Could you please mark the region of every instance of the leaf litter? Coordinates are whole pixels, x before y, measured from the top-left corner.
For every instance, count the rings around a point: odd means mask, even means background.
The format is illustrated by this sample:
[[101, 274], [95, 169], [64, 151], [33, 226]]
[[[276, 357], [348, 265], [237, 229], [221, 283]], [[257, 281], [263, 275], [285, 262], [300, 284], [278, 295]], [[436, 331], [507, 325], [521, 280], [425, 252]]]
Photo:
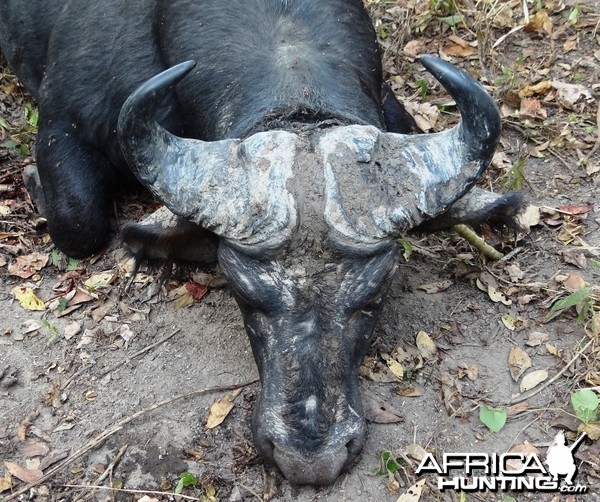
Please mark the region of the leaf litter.
[[[598, 242], [593, 240], [598, 208], [592, 197], [582, 198], [554, 208], [531, 206], [523, 220], [523, 225], [557, 243], [557, 250], [541, 252], [557, 257], [564, 267], [577, 267], [579, 276], [557, 264], [553, 278], [538, 276], [532, 271], [535, 258], [529, 250], [492, 268], [493, 275], [501, 280], [490, 281], [475, 255], [465, 261], [478, 278], [455, 278], [425, 283], [422, 290], [430, 294], [452, 294], [451, 286], [459, 281], [479, 280], [484, 286], [482, 297], [498, 306], [496, 319], [517, 343], [526, 348], [532, 366], [549, 368], [522, 373], [523, 362], [507, 368], [515, 381], [522, 377], [521, 389], [534, 389], [553, 374], [571, 353], [554, 326], [563, 319], [596, 337], [592, 328], [598, 304], [597, 276], [590, 274], [589, 261], [598, 258]], [[565, 52], [578, 51], [577, 37], [572, 37], [591, 15], [588, 10], [574, 21], [549, 7], [525, 17], [519, 1], [502, 6], [502, 13], [493, 13], [484, 23], [509, 35], [499, 43], [507, 46], [512, 39], [519, 40], [526, 66], [515, 56], [505, 72], [493, 61], [489, 61], [503, 82], [494, 82], [502, 107], [510, 131], [516, 122], [533, 145], [519, 152], [506, 143], [502, 145], [503, 162], [494, 163], [495, 175], [507, 177], [516, 165], [515, 155], [561, 162], [559, 156], [569, 159], [570, 168], [554, 179], [557, 187], [588, 183], [598, 171], [598, 156], [590, 155], [598, 141], [598, 130], [587, 132], [597, 122], [590, 112], [596, 106], [593, 80], [573, 82], [582, 67], [568, 61], [545, 67], [543, 51], [531, 52], [541, 40], [559, 43]], [[86, 275], [86, 268], [65, 261], [65, 267], [75, 267], [75, 274], [61, 279], [60, 289], [45, 297], [36, 284], [18, 286], [25, 310], [43, 307], [44, 319], [65, 320], [58, 325], [57, 334], [67, 340], [83, 341], [87, 328], [69, 316], [93, 313], [94, 323], [116, 322], [119, 327], [102, 342], [130, 341], [129, 317], [138, 314], [144, 319], [150, 311], [136, 312], [121, 308], [118, 296], [113, 295], [131, 272], [131, 262], [119, 262], [112, 279], [101, 274], [112, 274], [112, 270]], [[399, 346], [383, 350], [363, 362], [360, 374], [382, 385], [394, 384], [394, 395], [424, 400], [424, 395], [408, 376], [443, 366], [447, 348], [440, 348], [439, 333], [427, 326], [420, 326], [436, 349], [425, 353], [410, 336]], [[439, 37], [419, 37], [404, 45], [404, 53], [413, 58], [424, 52], [439, 53], [455, 62], [463, 60], [478, 71], [479, 58], [486, 53], [485, 42], [464, 31], [451, 15], [433, 15], [427, 6], [398, 2], [414, 10], [409, 22], [414, 35], [432, 28], [434, 19], [443, 19], [442, 25], [456, 27]], [[463, 362], [438, 372], [437, 390], [449, 414], [468, 418], [474, 413], [465, 382], [482, 381], [477, 364]], [[20, 270], [35, 281], [49, 273], [48, 267], [36, 269], [38, 265], [31, 257], [35, 244], [27, 244], [23, 237], [45, 245], [24, 228], [2, 233], [1, 262], [8, 272]], [[185, 282], [174, 282], [158, 288], [154, 275], [141, 273], [134, 281], [134, 294], [147, 295], [150, 302], [158, 302], [162, 295], [181, 308], [189, 307], [206, 294]], [[437, 103], [449, 103], [438, 98], [409, 109], [420, 117], [420, 125], [426, 130], [442, 130], [453, 117]], [[433, 237], [416, 248], [416, 253], [428, 253], [432, 259], [459, 259], [458, 254], [468, 255], [471, 250], [463, 248], [453, 257], [447, 249], [458, 245], [451, 237]], [[415, 82], [397, 70], [396, 63], [390, 61], [394, 44], [390, 36], [383, 44], [393, 87], [403, 96], [418, 91]], [[573, 381], [597, 386], [599, 372], [592, 359], [587, 359], [588, 366], [571, 375]], [[31, 324], [21, 334], [33, 336], [50, 333], [43, 325]], [[454, 343], [465, 343], [465, 335], [455, 326], [445, 330]], [[85, 336], [89, 343], [79, 348], [96, 347], [101, 333], [93, 331]], [[52, 391], [51, 403], [60, 404], [60, 386]], [[0, 487], [15, 483], [8, 472], [0, 480]], [[9, 218], [24, 210], [17, 205], [7, 207]], [[476, 14], [469, 11], [463, 19], [468, 24]], [[593, 52], [588, 52], [581, 60], [593, 62]], [[579, 113], [579, 120], [571, 120], [570, 113]], [[387, 400], [379, 398], [374, 409]], [[552, 370], [544, 362], [552, 358]], [[62, 426], [73, 427], [74, 423], [65, 422]], [[508, 105], [511, 93], [516, 99]], [[527, 413], [526, 407], [518, 413]]]

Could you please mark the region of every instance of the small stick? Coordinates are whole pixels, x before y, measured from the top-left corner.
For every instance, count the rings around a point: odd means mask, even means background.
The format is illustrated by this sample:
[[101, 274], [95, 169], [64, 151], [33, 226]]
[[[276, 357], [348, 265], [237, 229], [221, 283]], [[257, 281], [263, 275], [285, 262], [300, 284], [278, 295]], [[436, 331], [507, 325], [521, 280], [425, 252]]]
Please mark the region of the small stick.
[[115, 370], [120, 368], [129, 363], [133, 359], [145, 353], [159, 345], [167, 341], [181, 331], [177, 328], [175, 331], [158, 341], [136, 352], [122, 361], [110, 367], [99, 376], [99, 380], [109, 373]]
[[182, 399], [211, 393], [231, 391], [243, 388], [258, 382], [258, 380], [254, 380], [242, 384], [210, 387], [178, 395], [174, 397], [155, 404], [145, 409], [139, 411], [119, 421], [107, 428], [97, 436], [92, 438], [83, 446], [51, 469], [39, 479], [25, 486], [4, 499], [4, 502], [9, 502], [17, 498], [31, 489], [47, 480], [85, 454], [101, 445], [111, 436], [120, 431], [123, 427], [137, 418], [150, 412]]
[[483, 238], [478, 235], [470, 228], [463, 224], [458, 224], [453, 227], [454, 231], [472, 245], [483, 255], [492, 260], [496, 261], [502, 259], [504, 255], [485, 242]]
[[92, 486], [75, 484], [67, 484], [62, 486], [69, 488], [88, 489], [112, 490], [110, 491], [119, 492], [132, 494], [149, 495], [157, 495], [169, 497], [174, 497], [181, 498], [187, 500], [194, 501], [198, 501], [202, 500], [195, 497], [178, 494], [159, 491], [142, 490], [128, 489], [121, 489], [109, 487], [101, 486], [96, 487]]

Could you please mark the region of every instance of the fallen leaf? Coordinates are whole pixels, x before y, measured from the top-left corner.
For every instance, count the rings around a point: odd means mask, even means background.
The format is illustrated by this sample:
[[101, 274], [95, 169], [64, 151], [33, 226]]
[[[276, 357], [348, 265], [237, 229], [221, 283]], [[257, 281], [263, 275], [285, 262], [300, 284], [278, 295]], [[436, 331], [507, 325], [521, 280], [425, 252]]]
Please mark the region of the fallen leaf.
[[191, 295], [194, 301], [197, 302], [201, 300], [205, 296], [208, 291], [208, 287], [205, 285], [190, 281], [185, 284], [185, 288]]
[[220, 399], [213, 403], [209, 411], [205, 427], [208, 429], [214, 428], [220, 425], [225, 419], [234, 407], [234, 400], [240, 393], [242, 389], [237, 389], [226, 395]]
[[543, 95], [549, 92], [552, 88], [552, 81], [541, 81], [534, 85], [529, 85], [520, 90], [518, 94], [520, 98], [526, 98], [537, 94], [541, 94]]
[[21, 453], [26, 457], [35, 457], [44, 456], [48, 454], [50, 450], [46, 442], [34, 439], [27, 439], [19, 443], [18, 444], [18, 448]]
[[67, 306], [70, 307], [81, 304], [90, 302], [99, 298], [95, 295], [90, 293], [80, 288], [75, 288], [74, 293], [67, 303]]
[[424, 291], [429, 294], [433, 294], [445, 291], [454, 283], [450, 279], [445, 281], [425, 284], [423, 285], [417, 286], [417, 289]]
[[519, 379], [524, 372], [532, 366], [531, 360], [529, 355], [519, 347], [514, 346], [511, 349], [508, 360], [509, 365], [509, 369], [511, 376], [515, 382]]
[[478, 378], [478, 366], [474, 364], [470, 365], [464, 363], [458, 364], [457, 373], [460, 380], [466, 376], [469, 380], [474, 381]]
[[549, 343], [546, 343], [545, 346], [546, 350], [552, 355], [557, 356], [555, 357], [560, 357], [560, 353], [558, 349], [553, 345]]
[[524, 32], [538, 32], [545, 31], [549, 35], [551, 35], [553, 30], [553, 24], [546, 10], [542, 9], [534, 14], [529, 21], [524, 27]]
[[[508, 453], [521, 454], [523, 459], [529, 458], [533, 454], [540, 456], [541, 454], [540, 450], [533, 445], [527, 442], [516, 445], [512, 447]], [[515, 471], [522, 472], [523, 468], [525, 465], [522, 459], [515, 458], [507, 460], [506, 465], [509, 471]]]
[[402, 380], [404, 376], [404, 369], [402, 365], [395, 359], [386, 353], [381, 353], [381, 357], [385, 360], [387, 365], [389, 369], [392, 373], [398, 380]]
[[404, 420], [400, 413], [391, 406], [381, 400], [379, 397], [372, 393], [367, 391], [363, 397], [363, 402], [365, 410], [365, 416], [368, 421], [375, 423], [384, 423], [382, 424], [397, 423]]
[[417, 389], [410, 387], [404, 387], [402, 388], [398, 388], [394, 390], [395, 393], [401, 396], [406, 397], [418, 397], [422, 396], [422, 393]]
[[399, 497], [396, 502], [417, 502], [421, 499], [422, 491], [426, 480], [427, 479], [423, 478], [410, 487], [407, 492]]
[[491, 300], [496, 303], [500, 302], [501, 303], [508, 306], [513, 304], [512, 303], [511, 299], [507, 299], [505, 295], [494, 287], [488, 284], [487, 291], [488, 295]]
[[8, 271], [10, 275], [17, 276], [26, 279], [30, 277], [43, 268], [48, 262], [49, 258], [48, 254], [36, 252], [31, 254], [17, 257], [14, 263], [9, 264]]
[[370, 356], [366, 356], [359, 368], [359, 375], [362, 377], [374, 382], [383, 383], [390, 383], [397, 382], [397, 379], [388, 367]]
[[524, 376], [521, 382], [520, 387], [520, 392], [522, 393], [534, 388], [539, 384], [544, 381], [548, 378], [548, 372], [545, 370], [538, 370], [530, 373]]
[[4, 464], [9, 473], [13, 476], [22, 481], [26, 483], [32, 483], [39, 480], [43, 476], [43, 472], [38, 469], [27, 469], [22, 467], [15, 463], [6, 461], [5, 460]]
[[545, 333], [536, 331], [536, 332], [531, 332], [526, 342], [525, 341], [526, 345], [533, 347], [538, 346], [545, 342], [549, 339], [549, 335]]
[[561, 106], [570, 110], [575, 109], [575, 105], [583, 98], [587, 104], [594, 101], [591, 91], [582, 85], [578, 84], [569, 84], [554, 80], [552, 83], [557, 92], [557, 100]]
[[12, 479], [9, 472], [6, 472], [3, 478], [0, 478], [0, 493], [1, 493], [10, 489], [13, 487], [12, 480]]
[[43, 301], [36, 296], [32, 288], [28, 287], [20, 286], [16, 286], [11, 292], [19, 302], [22, 308], [32, 311], [45, 311], [45, 305]]
[[464, 58], [473, 55], [478, 51], [474, 47], [466, 46], [466, 47], [456, 44], [455, 45], [451, 45], [443, 48], [443, 52], [449, 56], [460, 57]]
[[426, 457], [428, 453], [420, 444], [412, 443], [406, 447], [405, 452], [408, 456], [414, 459], [419, 462], [420, 462]]
[[589, 422], [587, 423], [581, 423], [578, 428], [579, 432], [585, 432], [592, 441], [596, 441], [600, 439], [600, 422]]
[[539, 207], [534, 205], [528, 205], [523, 212], [521, 212], [517, 218], [520, 227], [527, 229], [540, 224], [541, 216]]
[[461, 409], [462, 399], [462, 387], [460, 381], [447, 371], [440, 371], [440, 383], [445, 407], [450, 414], [459, 416], [459, 410]]
[[424, 45], [422, 40], [413, 39], [406, 44], [403, 49], [404, 54], [410, 57], [415, 58], [420, 55], [423, 51]]
[[89, 291], [93, 291], [99, 288], [104, 288], [108, 286], [116, 279], [116, 275], [110, 271], [106, 271], [101, 273], [95, 274], [93, 275], [84, 282], [84, 284]]
[[501, 320], [505, 327], [513, 332], [516, 328], [517, 318], [516, 318], [510, 314], [506, 313], [502, 313], [504, 314], [501, 314]]
[[424, 331], [419, 331], [416, 337], [417, 347], [419, 351], [425, 360], [432, 360], [437, 358], [437, 353], [438, 351], [437, 346], [428, 334]]
[[578, 291], [584, 289], [586, 285], [585, 281], [578, 273], [570, 272], [566, 280], [562, 283], [567, 291], [572, 292]]
[[547, 113], [546, 109], [542, 107], [541, 101], [539, 99], [529, 98], [525, 98], [521, 100], [520, 113], [522, 116], [537, 119], [541, 119], [543, 120], [547, 118]]
[[78, 334], [81, 330], [81, 325], [76, 321], [71, 321], [65, 326], [63, 330], [64, 334], [64, 339], [69, 340]]

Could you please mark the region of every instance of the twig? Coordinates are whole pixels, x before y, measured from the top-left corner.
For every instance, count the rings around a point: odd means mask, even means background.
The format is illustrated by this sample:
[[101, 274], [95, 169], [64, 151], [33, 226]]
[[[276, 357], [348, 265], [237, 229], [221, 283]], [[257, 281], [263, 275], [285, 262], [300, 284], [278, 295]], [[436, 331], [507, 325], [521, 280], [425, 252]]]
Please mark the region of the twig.
[[[173, 332], [162, 339], [136, 352], [122, 361], [110, 367], [102, 373], [99, 377], [101, 379], [109, 373], [129, 363], [132, 359], [141, 355], [145, 353], [155, 347], [165, 342], [171, 338], [181, 330], [178, 329]], [[64, 386], [63, 384], [62, 390], [66, 390], [77, 377], [88, 369], [90, 368], [87, 366], [82, 368], [66, 380]]]
[[472, 245], [483, 255], [492, 260], [496, 261], [502, 259], [504, 255], [485, 242], [483, 238], [478, 235], [470, 228], [463, 224], [458, 224], [453, 227], [454, 231]]
[[98, 447], [111, 436], [120, 431], [123, 427], [137, 418], [150, 412], [179, 400], [210, 393], [230, 391], [246, 387], [258, 382], [258, 380], [254, 380], [242, 384], [210, 387], [178, 395], [174, 397], [155, 404], [145, 409], [139, 411], [119, 421], [107, 428], [97, 436], [92, 438], [83, 446], [54, 467], [35, 482], [30, 483], [4, 499], [4, 502], [8, 502], [17, 498], [24, 493], [47, 480], [85, 454]]
[[99, 380], [109, 373], [115, 370], [120, 368], [129, 363], [132, 359], [144, 354], [145, 353], [159, 345], [167, 341], [181, 331], [177, 328], [175, 331], [158, 341], [136, 352], [122, 361], [110, 367], [99, 376]]
[[64, 487], [69, 488], [88, 489], [92, 489], [109, 490], [115, 492], [119, 492], [132, 494], [151, 495], [157, 495], [169, 497], [175, 497], [187, 500], [194, 501], [200, 501], [201, 499], [195, 497], [178, 494], [159, 491], [142, 490], [128, 489], [119, 489], [110, 487], [100, 486], [95, 487], [93, 486], [73, 484], [65, 484]]
[[[101, 483], [110, 475], [112, 476], [113, 471], [115, 466], [120, 460], [124, 454], [128, 447], [128, 445], [124, 445], [119, 451], [115, 457], [110, 463], [104, 471], [98, 478], [93, 485], [88, 486], [87, 488], [99, 488]], [[85, 495], [81, 495], [74, 498], [74, 502], [81, 500]], [[92, 490], [92, 494], [95, 492]]]
[[534, 389], [530, 392], [527, 392], [511, 400], [509, 404], [512, 405], [520, 403], [529, 399], [533, 397], [545, 389], [556, 381], [566, 372], [568, 368], [574, 364], [577, 359], [581, 356], [594, 341], [594, 337], [588, 341], [588, 342], [581, 350], [577, 352], [569, 362], [553, 377], [542, 385]]

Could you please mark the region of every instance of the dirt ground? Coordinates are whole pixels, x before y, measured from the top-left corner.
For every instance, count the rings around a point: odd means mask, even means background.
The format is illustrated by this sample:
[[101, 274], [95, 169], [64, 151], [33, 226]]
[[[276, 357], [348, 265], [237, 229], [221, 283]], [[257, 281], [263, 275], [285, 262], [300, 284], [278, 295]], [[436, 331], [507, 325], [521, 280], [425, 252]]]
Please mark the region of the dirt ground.
[[[194, 500], [396, 501], [416, 480], [414, 472], [423, 452], [475, 452], [500, 453], [531, 444], [543, 455], [560, 429], [572, 440], [579, 425], [570, 406], [570, 394], [578, 388], [600, 389], [599, 336], [592, 322], [600, 307], [600, 186], [597, 113], [600, 94], [600, 41], [597, 6], [585, 3], [575, 24], [567, 16], [577, 6], [545, 3], [552, 29], [542, 22], [539, 29], [514, 31], [495, 49], [491, 45], [524, 21], [521, 3], [500, 2], [509, 9], [483, 17], [463, 5], [468, 24], [450, 28], [440, 20], [448, 13], [403, 2], [372, 2], [371, 9], [385, 52], [385, 64], [393, 89], [413, 103], [443, 104], [448, 100], [430, 82], [426, 100], [419, 96], [424, 76], [411, 53], [437, 53], [478, 74], [500, 104], [505, 128], [500, 152], [483, 183], [498, 191], [519, 187], [540, 213], [540, 222], [527, 220], [528, 231], [499, 240], [487, 235], [508, 257], [496, 263], [485, 259], [453, 232], [427, 237], [407, 236], [412, 252], [396, 276], [363, 371], [362, 390], [369, 418], [367, 442], [359, 461], [330, 488], [293, 487], [257, 456], [251, 441], [250, 419], [259, 384], [244, 385], [224, 423], [208, 430], [205, 421], [212, 403], [229, 393], [222, 389], [203, 394], [196, 391], [253, 382], [258, 375], [237, 306], [218, 270], [179, 270], [159, 293], [157, 269], [143, 269], [127, 292], [132, 263], [116, 243], [95, 259], [73, 262], [55, 252], [20, 180], [22, 167], [34, 160], [19, 145], [29, 145], [33, 134], [31, 112], [25, 111], [28, 99], [5, 73], [0, 82], [0, 114], [13, 127], [23, 121], [18, 133], [0, 124], [0, 459], [0, 480], [13, 486], [0, 493], [6, 499], [42, 474], [50, 476], [23, 493], [21, 500], [173, 500], [173, 493], [182, 473], [188, 471], [198, 479], [181, 493]], [[468, 494], [465, 500], [600, 500], [600, 443], [588, 438], [577, 451], [578, 483], [588, 485], [588, 495]], [[524, 375], [546, 369], [548, 381], [565, 369], [550, 385], [518, 405], [510, 402], [519, 394], [523, 376], [511, 377], [509, 357], [516, 346], [532, 360]], [[553, 304], [585, 286], [591, 289], [580, 318], [572, 306], [545, 323]], [[481, 405], [500, 407], [509, 413], [505, 426], [494, 434], [478, 419]], [[389, 354], [396, 355], [402, 347], [404, 378], [379, 383]], [[463, 500], [460, 493], [439, 492], [429, 478], [420, 500]], [[394, 474], [379, 475], [381, 451], [390, 451], [404, 467]], [[456, 119], [454, 111], [435, 120], [417, 104], [411, 110], [437, 129]], [[126, 200], [122, 220], [151, 211], [147, 203]], [[590, 93], [569, 100], [560, 96], [560, 83], [577, 84]], [[437, 350], [427, 354], [416, 341], [418, 332], [426, 332]], [[523, 89], [547, 81], [555, 83], [545, 90], [519, 96]], [[185, 393], [194, 393], [151, 411], [151, 406]], [[32, 291], [45, 305], [34, 311], [35, 298], [16, 295]], [[200, 298], [198, 283], [208, 284], [208, 292]], [[17, 266], [17, 257], [27, 257], [25, 265]], [[140, 493], [111, 491], [107, 486]], [[417, 22], [428, 19], [421, 33]], [[41, 267], [44, 255], [51, 260]]]

